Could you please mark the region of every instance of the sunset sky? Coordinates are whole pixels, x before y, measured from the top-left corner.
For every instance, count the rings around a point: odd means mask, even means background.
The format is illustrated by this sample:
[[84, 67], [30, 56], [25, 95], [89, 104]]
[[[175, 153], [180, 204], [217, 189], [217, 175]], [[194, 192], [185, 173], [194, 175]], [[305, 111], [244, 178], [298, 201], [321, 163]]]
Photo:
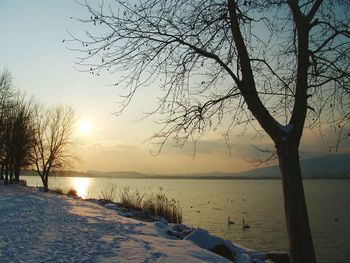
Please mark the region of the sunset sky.
[[[168, 145], [159, 156], [155, 157], [150, 154], [152, 147], [146, 140], [160, 127], [155, 124], [156, 118], [137, 121], [143, 117], [143, 112], [153, 109], [157, 93], [156, 87], [142, 89], [122, 116], [118, 117], [112, 114], [117, 110], [116, 102], [121, 91], [109, 84], [117, 82], [120, 77], [117, 73], [109, 73], [98, 77], [75, 69], [75, 65], [77, 53], [70, 51], [67, 42], [61, 41], [69, 37], [67, 31], [76, 34], [81, 34], [86, 29], [85, 25], [76, 21], [70, 17], [89, 17], [88, 11], [72, 0], [62, 0], [58, 1], [50, 0], [0, 0], [0, 33], [1, 37], [0, 48], [0, 70], [7, 68], [12, 74], [16, 89], [26, 93], [28, 97], [32, 96], [38, 101], [48, 105], [66, 104], [72, 105], [78, 116], [77, 133], [84, 143], [76, 150], [81, 161], [76, 165], [75, 170], [128, 171], [135, 171], [153, 173], [176, 173], [221, 171], [226, 172], [235, 172], [254, 168], [246, 159], [254, 158], [254, 145], [264, 146], [268, 141], [253, 140], [254, 134], [249, 132], [243, 137], [238, 137], [239, 131], [231, 136], [231, 143], [232, 151], [230, 156], [222, 136], [223, 129], [209, 134], [198, 144], [196, 158], [192, 157], [193, 149], [190, 144], [181, 149]], [[303, 139], [302, 156], [307, 157], [327, 154], [329, 146], [333, 144], [334, 132], [327, 133], [322, 139], [319, 133], [306, 132]], [[344, 146], [341, 151], [350, 151]]]

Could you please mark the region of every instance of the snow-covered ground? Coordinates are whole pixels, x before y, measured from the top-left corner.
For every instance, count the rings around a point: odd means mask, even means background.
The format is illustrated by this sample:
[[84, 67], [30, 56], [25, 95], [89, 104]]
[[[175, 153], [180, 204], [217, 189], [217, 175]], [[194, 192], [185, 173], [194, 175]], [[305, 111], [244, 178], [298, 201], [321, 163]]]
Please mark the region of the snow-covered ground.
[[[205, 249], [212, 242], [220, 243], [216, 237], [212, 238], [205, 230], [197, 230], [183, 240], [174, 237], [167, 234], [168, 226], [160, 222], [143, 222], [122, 216], [115, 211], [91, 202], [84, 201], [65, 196], [52, 193], [44, 193], [32, 188], [15, 185], [4, 186], [0, 184], [0, 262], [148, 262], [230, 262], [230, 261]], [[236, 262], [252, 262], [252, 258], [238, 249], [239, 253], [236, 258]], [[262, 259], [257, 262], [264, 262]]]

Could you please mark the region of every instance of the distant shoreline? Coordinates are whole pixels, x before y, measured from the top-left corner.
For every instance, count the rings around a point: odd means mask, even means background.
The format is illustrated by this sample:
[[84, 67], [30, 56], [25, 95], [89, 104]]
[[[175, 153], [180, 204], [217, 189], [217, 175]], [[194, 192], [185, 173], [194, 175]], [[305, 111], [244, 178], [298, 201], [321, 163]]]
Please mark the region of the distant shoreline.
[[[216, 171], [200, 172], [178, 173], [169, 171], [169, 173], [145, 172], [140, 172], [131, 170], [127, 171], [104, 171], [92, 170], [84, 171], [66, 170], [55, 176], [68, 177], [78, 177], [101, 178], [113, 178], [136, 179], [170, 179], [193, 180], [281, 180], [279, 166], [275, 165], [273, 166], [268, 166], [240, 172], [230, 172]], [[301, 167], [302, 175], [304, 180], [318, 180], [340, 180], [338, 179], [346, 180], [350, 179], [350, 154], [338, 154], [334, 155], [329, 155], [301, 160]], [[21, 170], [21, 175], [33, 176], [37, 176], [37, 173], [31, 170]]]
[[[65, 175], [57, 175], [52, 177], [83, 177], [90, 178], [113, 179], [165, 179], [174, 180], [178, 179], [185, 180], [281, 180], [281, 177], [251, 177], [219, 176], [200, 176], [172, 175], [166, 176], [168, 175], [158, 175], [160, 176], [155, 175], [133, 176], [101, 176], [89, 174], [83, 175], [72, 175], [69, 174]], [[350, 180], [350, 175], [339, 175], [337, 176], [322, 176], [308, 177], [304, 177], [303, 180]], [[21, 174], [21, 176], [28, 176], [35, 177], [39, 175], [27, 174]]]

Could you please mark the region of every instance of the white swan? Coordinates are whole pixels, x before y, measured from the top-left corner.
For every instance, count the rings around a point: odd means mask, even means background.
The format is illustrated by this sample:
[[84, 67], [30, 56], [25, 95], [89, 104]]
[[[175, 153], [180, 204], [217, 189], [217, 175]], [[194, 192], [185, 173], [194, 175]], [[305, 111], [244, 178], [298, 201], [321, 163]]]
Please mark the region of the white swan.
[[250, 225], [245, 223], [245, 221], [243, 217], [243, 221], [242, 228], [245, 229], [249, 229], [250, 227]]
[[230, 225], [235, 224], [233, 220], [232, 222], [229, 216], [227, 220], [228, 220], [227, 223], [228, 221], [228, 225]]

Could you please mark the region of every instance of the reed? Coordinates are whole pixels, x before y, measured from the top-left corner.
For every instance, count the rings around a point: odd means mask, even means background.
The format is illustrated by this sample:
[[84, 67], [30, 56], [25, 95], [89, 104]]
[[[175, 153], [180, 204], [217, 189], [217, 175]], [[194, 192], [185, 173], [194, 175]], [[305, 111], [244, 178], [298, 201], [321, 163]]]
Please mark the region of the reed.
[[174, 199], [171, 199], [166, 196], [165, 193], [160, 192], [156, 193], [143, 193], [138, 190], [130, 191], [130, 187], [124, 187], [119, 193], [120, 201], [124, 206], [144, 211], [146, 213], [155, 218], [159, 218], [161, 217], [165, 218], [168, 222], [177, 224], [182, 223], [182, 210], [179, 202]]
[[142, 193], [138, 190], [136, 190], [132, 192], [129, 187], [124, 187], [119, 193], [120, 202], [125, 206], [130, 208], [142, 210], [143, 202], [144, 197], [145, 199], [146, 194], [144, 193]]
[[101, 199], [112, 202], [116, 199], [117, 191], [117, 186], [113, 184], [114, 185], [110, 185], [107, 189], [101, 191], [101, 196], [100, 200]]

